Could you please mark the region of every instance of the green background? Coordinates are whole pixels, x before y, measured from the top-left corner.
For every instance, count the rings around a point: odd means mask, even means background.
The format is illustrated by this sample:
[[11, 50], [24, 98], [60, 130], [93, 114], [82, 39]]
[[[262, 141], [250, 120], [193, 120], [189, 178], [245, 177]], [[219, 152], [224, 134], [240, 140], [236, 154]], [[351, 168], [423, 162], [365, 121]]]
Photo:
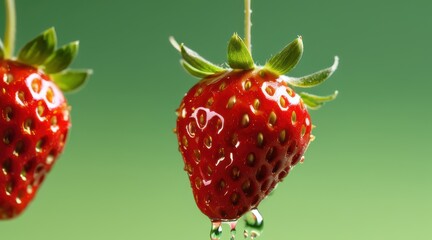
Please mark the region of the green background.
[[[208, 239], [209, 221], [195, 206], [173, 131], [175, 124], [175, 110], [183, 95], [196, 81], [180, 68], [178, 55], [168, 42], [168, 36], [174, 36], [214, 62], [225, 62], [227, 42], [234, 31], [243, 34], [243, 0], [210, 1], [206, 0], [158, 1], [67, 0], [17, 0], [18, 24], [17, 45], [20, 46], [50, 26], [56, 26], [60, 45], [76, 39], [81, 40], [80, 53], [72, 67], [93, 68], [95, 73], [82, 91], [67, 96], [72, 107], [73, 128], [65, 151], [26, 212], [16, 220], [0, 222], [0, 239], [20, 240], [25, 239], [71, 240], [86, 239]], [[265, 227], [262, 239], [368, 239], [417, 239], [432, 239], [432, 171], [431, 150], [432, 118], [430, 92], [432, 82], [430, 73], [432, 60], [431, 1], [366, 0], [362, 1], [330, 0], [326, 1], [254, 0], [253, 4], [253, 57], [261, 64], [298, 35], [302, 35], [305, 47], [303, 59], [291, 75], [300, 76], [331, 65], [334, 55], [338, 55], [341, 61], [338, 71], [324, 84], [310, 91], [317, 94], [328, 94], [337, 88], [340, 93], [337, 100], [312, 113], [317, 139], [309, 148], [304, 164], [295, 168], [272, 196], [262, 202], [259, 208], [265, 219]], [[5, 19], [2, 6], [0, 19]]]

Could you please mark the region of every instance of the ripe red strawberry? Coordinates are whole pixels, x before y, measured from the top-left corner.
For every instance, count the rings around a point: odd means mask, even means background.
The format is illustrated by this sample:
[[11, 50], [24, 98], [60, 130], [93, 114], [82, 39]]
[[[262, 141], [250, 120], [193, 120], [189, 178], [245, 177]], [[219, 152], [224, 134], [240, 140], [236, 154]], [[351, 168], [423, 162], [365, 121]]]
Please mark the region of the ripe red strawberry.
[[312, 122], [308, 112], [308, 107], [317, 108], [326, 101], [334, 99], [335, 95], [320, 97], [304, 93], [296, 94], [290, 86], [307, 87], [320, 83], [331, 75], [337, 67], [337, 59], [332, 67], [302, 78], [291, 78], [283, 75], [294, 67], [301, 58], [303, 47], [302, 39], [299, 37], [267, 62], [265, 66], [255, 66], [250, 53], [244, 42], [235, 34], [230, 41], [228, 49], [228, 63], [231, 69], [226, 69], [213, 65], [183, 45], [179, 45], [173, 41], [174, 46], [178, 48], [183, 57], [182, 64], [190, 74], [204, 78], [190, 89], [183, 99], [177, 111], [178, 116], [176, 130], [179, 143], [179, 150], [183, 156], [185, 170], [188, 174], [195, 200], [199, 209], [213, 221], [235, 221], [247, 212], [257, 207], [261, 202], [303, 157], [311, 139]]
[[78, 48], [78, 42], [73, 42], [56, 50], [56, 38], [55, 31], [51, 28], [29, 43], [20, 51], [16, 60], [11, 57], [12, 50], [9, 45], [4, 48], [0, 41], [0, 109], [1, 113], [0, 120], [0, 132], [2, 140], [0, 144], [0, 219], [9, 219], [17, 216], [24, 211], [37, 192], [46, 175], [50, 170], [63, 150], [70, 126], [70, 109], [63, 95], [62, 91], [72, 90], [80, 86], [86, 78], [89, 71], [79, 71], [65, 70], [76, 55]]

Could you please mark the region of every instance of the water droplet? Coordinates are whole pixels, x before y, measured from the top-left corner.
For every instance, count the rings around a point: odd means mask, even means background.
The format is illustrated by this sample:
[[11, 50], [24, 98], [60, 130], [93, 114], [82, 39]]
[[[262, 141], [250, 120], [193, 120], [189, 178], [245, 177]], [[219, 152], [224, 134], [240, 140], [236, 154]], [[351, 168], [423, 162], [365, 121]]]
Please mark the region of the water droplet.
[[306, 157], [302, 156], [299, 162], [302, 164], [304, 163], [305, 158]]
[[222, 223], [219, 221], [213, 221], [212, 224], [211, 228], [210, 235], [211, 240], [217, 240], [221, 239], [222, 231]]
[[249, 212], [245, 214], [244, 218], [245, 222], [245, 227], [244, 234], [245, 238], [250, 237], [251, 240], [255, 239], [260, 236], [263, 230], [264, 222], [263, 223], [263, 218], [257, 209], [254, 209]]
[[234, 222], [228, 222], [228, 223], [230, 227], [230, 232], [231, 236], [230, 240], [235, 240], [236, 233], [236, 229], [237, 221], [232, 221]]

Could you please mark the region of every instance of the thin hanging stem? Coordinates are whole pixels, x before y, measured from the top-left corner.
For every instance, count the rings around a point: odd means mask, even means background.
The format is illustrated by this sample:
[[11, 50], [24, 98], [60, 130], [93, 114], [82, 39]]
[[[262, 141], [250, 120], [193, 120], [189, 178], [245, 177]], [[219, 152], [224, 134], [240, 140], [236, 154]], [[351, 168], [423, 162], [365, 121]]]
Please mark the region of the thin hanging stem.
[[5, 0], [6, 18], [6, 26], [4, 38], [4, 46], [5, 58], [11, 58], [13, 55], [15, 45], [16, 25], [16, 20], [15, 1], [13, 0]]
[[245, 35], [245, 43], [249, 51], [251, 52], [251, 25], [252, 27], [251, 18], [251, 12], [252, 14], [251, 5], [251, 0], [244, 0], [245, 14], [245, 23], [244, 21], [245, 27], [244, 33]]

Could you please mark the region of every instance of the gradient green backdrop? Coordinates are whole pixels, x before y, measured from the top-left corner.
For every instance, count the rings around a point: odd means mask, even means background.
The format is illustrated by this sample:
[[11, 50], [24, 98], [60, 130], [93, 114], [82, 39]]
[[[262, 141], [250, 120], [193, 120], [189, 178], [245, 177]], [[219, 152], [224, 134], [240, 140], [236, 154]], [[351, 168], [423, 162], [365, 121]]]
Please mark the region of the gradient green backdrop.
[[[60, 45], [80, 38], [80, 53], [73, 67], [94, 68], [94, 74], [84, 89], [76, 94], [67, 95], [72, 106], [73, 128], [65, 151], [27, 211], [16, 220], [0, 222], [0, 240], [63, 240], [208, 239], [209, 221], [195, 206], [174, 135], [175, 117], [174, 111], [183, 95], [196, 81], [180, 68], [178, 55], [168, 42], [168, 36], [173, 35], [216, 63], [225, 62], [227, 42], [234, 31], [243, 34], [243, 0], [121, 1], [103, 0], [17, 0], [18, 22], [18, 47], [51, 25], [56, 27]], [[302, 0], [254, 0], [253, 4], [253, 50], [255, 59], [261, 64], [298, 35], [303, 36], [305, 48], [303, 59], [291, 75], [300, 76], [331, 65], [334, 54], [341, 58], [339, 69], [328, 82], [310, 91], [317, 94], [328, 94], [338, 89], [340, 94], [337, 100], [312, 113], [317, 138], [307, 151], [305, 164], [295, 168], [272, 196], [262, 202], [260, 209], [265, 219], [264, 239], [383, 240], [432, 239], [432, 165], [431, 150], [432, 118], [430, 92], [431, 86], [432, 1], [371, 0], [357, 1], [335, 0], [322, 1]], [[5, 19], [2, 6], [0, 19]]]

